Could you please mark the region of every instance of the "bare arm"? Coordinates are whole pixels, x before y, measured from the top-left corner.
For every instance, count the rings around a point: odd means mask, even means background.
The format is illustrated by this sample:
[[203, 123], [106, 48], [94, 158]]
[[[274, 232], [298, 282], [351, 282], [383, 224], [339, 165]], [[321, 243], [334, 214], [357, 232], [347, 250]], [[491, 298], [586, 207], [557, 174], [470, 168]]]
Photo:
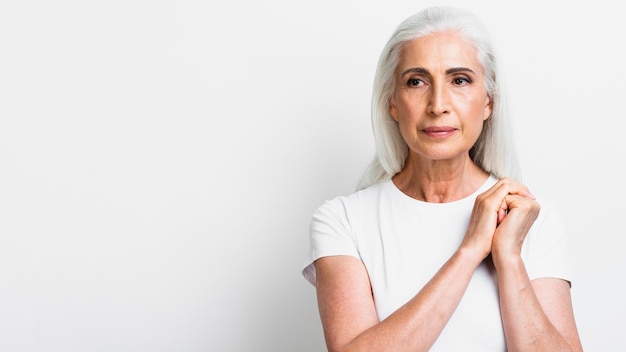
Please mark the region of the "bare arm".
[[539, 206], [531, 199], [510, 195], [505, 198], [509, 212], [501, 223], [494, 236], [492, 254], [498, 277], [501, 311], [508, 351], [583, 351], [575, 324], [571, 301], [569, 283], [563, 280], [554, 278], [544, 278], [530, 281], [520, 254], [523, 241], [539, 211]]
[[363, 263], [356, 258], [345, 256], [325, 257], [316, 261], [318, 303], [327, 345], [330, 352], [345, 351], [428, 351], [443, 329], [459, 303], [468, 285], [474, 271], [483, 259], [464, 251], [457, 251], [422, 289], [416, 296], [382, 322], [378, 321], [368, 276]]

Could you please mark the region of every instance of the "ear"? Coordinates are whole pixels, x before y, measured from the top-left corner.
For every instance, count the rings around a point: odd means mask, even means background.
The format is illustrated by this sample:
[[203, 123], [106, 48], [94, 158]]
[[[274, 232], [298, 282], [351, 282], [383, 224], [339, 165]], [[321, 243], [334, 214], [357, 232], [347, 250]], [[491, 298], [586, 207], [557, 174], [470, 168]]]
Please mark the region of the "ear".
[[390, 98], [389, 105], [389, 112], [393, 119], [397, 122], [399, 121], [398, 116], [397, 104], [395, 96], [393, 96]]
[[486, 102], [484, 108], [484, 114], [483, 121], [485, 121], [490, 118], [493, 112], [493, 103], [492, 99], [488, 96], [487, 95]]

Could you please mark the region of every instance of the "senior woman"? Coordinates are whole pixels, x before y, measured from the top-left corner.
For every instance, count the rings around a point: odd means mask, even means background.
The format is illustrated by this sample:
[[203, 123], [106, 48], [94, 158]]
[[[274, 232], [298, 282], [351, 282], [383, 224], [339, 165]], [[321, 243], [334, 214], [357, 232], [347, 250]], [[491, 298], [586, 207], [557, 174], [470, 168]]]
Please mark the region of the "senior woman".
[[304, 277], [316, 286], [320, 315], [328, 351], [582, 351], [572, 308], [564, 231], [557, 209], [545, 199], [536, 199], [520, 181], [496, 60], [487, 32], [479, 19], [466, 11], [445, 6], [425, 9], [401, 23], [382, 52], [375, 77], [372, 110], [376, 155], [362, 178], [358, 192], [325, 202], [315, 213], [311, 225], [311, 249], [303, 271]]

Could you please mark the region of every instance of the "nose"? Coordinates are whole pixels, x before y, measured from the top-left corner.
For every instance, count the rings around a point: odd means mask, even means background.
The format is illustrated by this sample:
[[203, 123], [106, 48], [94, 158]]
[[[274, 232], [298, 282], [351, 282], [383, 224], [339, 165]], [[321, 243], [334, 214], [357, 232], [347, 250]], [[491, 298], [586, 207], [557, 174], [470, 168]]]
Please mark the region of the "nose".
[[445, 114], [449, 112], [450, 108], [450, 97], [449, 93], [448, 88], [445, 84], [433, 84], [430, 91], [429, 104], [428, 109], [430, 113], [436, 116], [440, 116]]

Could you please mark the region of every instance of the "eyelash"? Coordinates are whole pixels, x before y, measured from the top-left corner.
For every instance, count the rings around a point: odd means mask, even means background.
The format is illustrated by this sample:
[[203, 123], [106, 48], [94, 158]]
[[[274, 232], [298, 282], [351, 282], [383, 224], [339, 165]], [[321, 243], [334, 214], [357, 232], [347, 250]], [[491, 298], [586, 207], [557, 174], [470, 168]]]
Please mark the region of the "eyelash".
[[458, 81], [463, 81], [468, 84], [471, 84], [472, 82], [470, 78], [466, 77], [457, 77], [453, 79], [453, 81], [455, 84], [459, 84]]
[[407, 81], [407, 86], [411, 87], [415, 87], [419, 85], [419, 83], [425, 84], [424, 83], [421, 79], [413, 78], [409, 78]]
[[[469, 84], [473, 83], [471, 79], [467, 77], [456, 77], [452, 79], [452, 83], [456, 85], [463, 85], [463, 83]], [[416, 78], [409, 78], [406, 83], [408, 87], [415, 87], [419, 85], [420, 83], [425, 84], [423, 80]], [[461, 82], [458, 81], [463, 81]]]

